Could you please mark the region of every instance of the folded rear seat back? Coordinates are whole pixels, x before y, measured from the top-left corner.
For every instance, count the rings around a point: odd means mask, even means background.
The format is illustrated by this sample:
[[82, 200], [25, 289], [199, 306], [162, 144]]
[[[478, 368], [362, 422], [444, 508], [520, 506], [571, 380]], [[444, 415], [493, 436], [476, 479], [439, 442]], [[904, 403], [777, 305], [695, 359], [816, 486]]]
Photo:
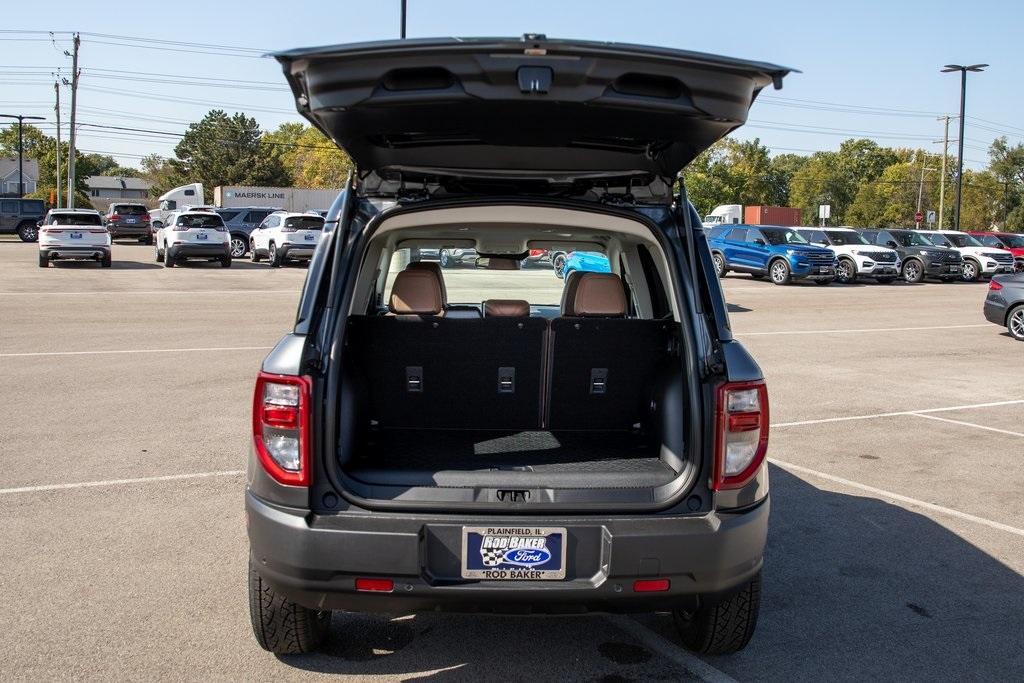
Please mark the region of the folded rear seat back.
[[365, 417], [378, 423], [379, 428], [510, 429], [535, 429], [539, 423], [546, 320], [539, 318], [507, 318], [499, 317], [470, 319], [431, 317], [350, 316], [346, 352], [354, 358], [352, 366], [366, 393]]

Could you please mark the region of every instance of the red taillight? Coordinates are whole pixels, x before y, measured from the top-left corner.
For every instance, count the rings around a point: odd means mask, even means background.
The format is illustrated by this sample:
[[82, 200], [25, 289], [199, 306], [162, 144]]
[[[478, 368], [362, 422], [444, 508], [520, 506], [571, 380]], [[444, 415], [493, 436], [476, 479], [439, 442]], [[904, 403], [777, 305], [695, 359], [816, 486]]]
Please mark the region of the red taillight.
[[357, 591], [372, 592], [392, 592], [394, 589], [394, 581], [390, 579], [362, 578], [355, 579], [355, 587]]
[[46, 234], [59, 234], [63, 232], [63, 229], [58, 227], [45, 226], [41, 227], [39, 231]]
[[308, 487], [310, 479], [309, 465], [310, 437], [310, 380], [306, 377], [277, 375], [260, 372], [256, 382], [252, 417], [254, 448], [264, 469], [272, 478], [283, 484]]
[[108, 221], [118, 221], [122, 218], [117, 214], [112, 214], [108, 219]]
[[670, 590], [670, 579], [650, 579], [648, 580], [636, 580], [633, 585], [633, 592], [662, 592]]
[[722, 384], [717, 391], [715, 461], [712, 488], [716, 490], [740, 488], [750, 481], [764, 461], [767, 449], [769, 425], [769, 407], [766, 386], [763, 380], [748, 382], [737, 382]]
[[989, 289], [993, 291], [998, 291], [1003, 289], [1003, 285], [994, 279], [990, 280]]
[[89, 229], [88, 232], [93, 233], [106, 234], [104, 233], [110, 232], [105, 228], [92, 228], [94, 229]]
[[149, 214], [148, 213], [141, 215], [141, 220], [144, 222], [150, 222], [151, 219]]

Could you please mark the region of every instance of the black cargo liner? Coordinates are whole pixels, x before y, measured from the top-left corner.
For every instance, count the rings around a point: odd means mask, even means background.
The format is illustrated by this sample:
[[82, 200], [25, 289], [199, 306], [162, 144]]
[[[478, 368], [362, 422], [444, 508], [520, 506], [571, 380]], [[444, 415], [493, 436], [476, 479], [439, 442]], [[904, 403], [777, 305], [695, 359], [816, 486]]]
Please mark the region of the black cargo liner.
[[543, 486], [547, 488], [655, 488], [669, 483], [679, 474], [659, 458], [657, 440], [626, 431], [590, 431], [390, 429], [370, 432], [345, 470], [349, 476], [366, 484], [385, 486], [481, 487], [500, 486]]

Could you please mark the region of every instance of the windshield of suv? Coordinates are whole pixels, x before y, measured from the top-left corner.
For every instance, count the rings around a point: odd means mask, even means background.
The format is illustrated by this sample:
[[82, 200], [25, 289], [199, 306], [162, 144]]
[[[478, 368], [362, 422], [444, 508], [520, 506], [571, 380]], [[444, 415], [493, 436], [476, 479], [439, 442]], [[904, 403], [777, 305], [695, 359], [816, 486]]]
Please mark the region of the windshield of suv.
[[145, 206], [141, 205], [130, 205], [127, 204], [123, 205], [115, 205], [112, 212], [113, 214], [137, 216], [146, 214], [148, 212]]
[[770, 245], [775, 246], [785, 244], [808, 244], [808, 241], [793, 229], [783, 228], [758, 228]]
[[218, 228], [224, 225], [221, 217], [215, 214], [204, 215], [200, 214], [193, 214], [179, 216], [176, 222], [177, 226], [187, 227], [191, 229], [208, 228]]
[[285, 220], [284, 227], [299, 230], [321, 230], [324, 225], [324, 219], [318, 216], [302, 216], [300, 217], [292, 217]]
[[[415, 256], [418, 261], [440, 263], [443, 251], [447, 265], [441, 269], [449, 304], [470, 304], [478, 306], [487, 299], [508, 299], [525, 300], [534, 305], [559, 306], [565, 281], [557, 277], [548, 254], [523, 261], [519, 270], [492, 270], [475, 267], [477, 255], [474, 249], [447, 249], [419, 247]], [[392, 285], [398, 273], [406, 268], [412, 256], [409, 249], [398, 249], [392, 256], [382, 302], [386, 306], [389, 299]], [[587, 270], [587, 263], [581, 263], [582, 270]]]
[[88, 213], [56, 213], [51, 215], [50, 225], [64, 225], [95, 226], [102, 225], [101, 219], [98, 214]]
[[935, 246], [932, 242], [928, 241], [924, 236], [919, 233], [911, 231], [904, 232], [892, 232], [893, 237], [902, 245], [906, 247], [913, 246], [924, 246], [928, 247]]
[[958, 247], [980, 247], [984, 246], [982, 243], [972, 236], [965, 233], [959, 234], [945, 234], [944, 237]]
[[852, 245], [866, 245], [871, 244], [861, 234], [853, 231], [825, 231], [825, 233], [833, 245], [839, 246]]

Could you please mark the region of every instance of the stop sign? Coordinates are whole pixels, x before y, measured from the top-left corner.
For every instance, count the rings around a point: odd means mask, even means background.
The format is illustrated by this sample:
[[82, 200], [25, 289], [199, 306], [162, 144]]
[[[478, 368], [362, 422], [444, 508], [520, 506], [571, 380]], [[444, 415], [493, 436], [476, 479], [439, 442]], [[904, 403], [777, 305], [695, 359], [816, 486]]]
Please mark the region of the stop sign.
[[914, 218], [915, 222], [922, 222], [924, 218], [924, 214], [919, 211], [915, 213]]

